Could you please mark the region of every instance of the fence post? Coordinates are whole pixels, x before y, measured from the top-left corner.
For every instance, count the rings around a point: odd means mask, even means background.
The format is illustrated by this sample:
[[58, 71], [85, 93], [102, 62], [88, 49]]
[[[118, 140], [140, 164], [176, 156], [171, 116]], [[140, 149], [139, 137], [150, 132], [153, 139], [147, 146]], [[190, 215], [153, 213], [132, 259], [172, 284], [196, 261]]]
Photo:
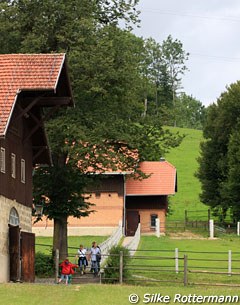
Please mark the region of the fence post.
[[209, 226], [210, 238], [214, 238], [214, 220], [211, 219], [209, 222]]
[[55, 252], [55, 283], [58, 283], [59, 269], [59, 249], [56, 249]]
[[231, 276], [232, 268], [232, 252], [230, 249], [228, 252], [228, 275]]
[[120, 253], [119, 260], [120, 258], [119, 267], [119, 283], [122, 284], [123, 280], [123, 251], [120, 251]]
[[187, 286], [188, 284], [188, 264], [187, 255], [184, 255], [184, 286]]
[[240, 234], [240, 222], [237, 222], [237, 236], [239, 236]]
[[175, 269], [176, 273], [179, 273], [179, 262], [178, 257], [179, 259], [178, 252], [178, 248], [175, 248]]
[[160, 235], [160, 222], [159, 218], [156, 218], [155, 221], [156, 231], [156, 235], [159, 239]]
[[211, 214], [210, 213], [210, 209], [208, 209], [208, 223], [210, 220]]
[[185, 232], [186, 228], [188, 220], [187, 210], [185, 210], [185, 216], [184, 221], [185, 219], [184, 224], [184, 230]]

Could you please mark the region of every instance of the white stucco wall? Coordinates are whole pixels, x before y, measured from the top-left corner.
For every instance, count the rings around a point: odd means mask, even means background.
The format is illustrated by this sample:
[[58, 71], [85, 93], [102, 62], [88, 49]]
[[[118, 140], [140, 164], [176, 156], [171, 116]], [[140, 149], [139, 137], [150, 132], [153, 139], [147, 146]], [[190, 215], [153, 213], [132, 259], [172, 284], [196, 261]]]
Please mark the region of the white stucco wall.
[[9, 217], [10, 211], [13, 207], [17, 210], [19, 217], [20, 224], [19, 225], [22, 231], [28, 232], [32, 232], [32, 209], [24, 206], [20, 204], [13, 200], [8, 199], [0, 195], [0, 264], [1, 268], [0, 277], [0, 282], [5, 282], [9, 281], [9, 256], [8, 231]]

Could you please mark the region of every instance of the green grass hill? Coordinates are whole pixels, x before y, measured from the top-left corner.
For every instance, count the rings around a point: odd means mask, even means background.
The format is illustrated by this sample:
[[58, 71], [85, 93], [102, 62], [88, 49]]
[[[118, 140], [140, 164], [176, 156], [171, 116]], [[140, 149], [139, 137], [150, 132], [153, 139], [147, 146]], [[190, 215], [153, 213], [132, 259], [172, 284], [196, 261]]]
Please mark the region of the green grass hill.
[[184, 220], [184, 211], [188, 210], [189, 217], [196, 217], [200, 220], [206, 220], [208, 207], [201, 203], [199, 197], [201, 190], [201, 186], [199, 181], [194, 175], [198, 167], [197, 159], [200, 153], [199, 146], [202, 139], [202, 130], [197, 130], [182, 128], [166, 127], [173, 132], [175, 131], [185, 135], [185, 137], [179, 147], [173, 149], [165, 156], [167, 161], [171, 162], [177, 169], [178, 191], [174, 197], [170, 197], [170, 207], [171, 213], [168, 217], [169, 220]]

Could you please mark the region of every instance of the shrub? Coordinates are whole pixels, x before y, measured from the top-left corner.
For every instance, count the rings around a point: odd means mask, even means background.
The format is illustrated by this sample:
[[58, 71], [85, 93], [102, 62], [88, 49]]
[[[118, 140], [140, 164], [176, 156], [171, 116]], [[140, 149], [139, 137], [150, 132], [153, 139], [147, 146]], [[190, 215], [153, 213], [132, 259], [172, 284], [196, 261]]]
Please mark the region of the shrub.
[[116, 247], [112, 247], [109, 253], [109, 256], [106, 263], [106, 267], [104, 269], [104, 274], [103, 279], [104, 283], [118, 283], [119, 281], [120, 267], [120, 253], [122, 250], [123, 254], [123, 279], [124, 281], [128, 280], [131, 276], [130, 271], [126, 269], [127, 264], [130, 260], [130, 255], [129, 250], [121, 246], [114, 246]]
[[44, 277], [51, 276], [54, 274], [54, 262], [53, 257], [52, 255], [48, 255], [40, 252], [37, 252], [35, 256], [35, 275], [40, 277]]

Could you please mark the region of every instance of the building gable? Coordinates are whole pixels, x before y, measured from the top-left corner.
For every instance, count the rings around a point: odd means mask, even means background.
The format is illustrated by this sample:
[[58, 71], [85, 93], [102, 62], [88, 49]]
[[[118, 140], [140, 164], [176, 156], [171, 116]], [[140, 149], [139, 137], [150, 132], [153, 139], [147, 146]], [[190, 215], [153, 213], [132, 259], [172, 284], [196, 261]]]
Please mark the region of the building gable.
[[177, 187], [177, 178], [176, 169], [173, 165], [168, 162], [164, 160], [165, 161], [145, 161], [140, 163], [139, 168], [144, 174], [149, 175], [149, 177], [145, 179], [138, 180], [131, 178], [127, 179], [126, 186], [126, 195], [128, 196], [135, 195], [133, 196], [156, 195], [172, 195], [176, 193]]

